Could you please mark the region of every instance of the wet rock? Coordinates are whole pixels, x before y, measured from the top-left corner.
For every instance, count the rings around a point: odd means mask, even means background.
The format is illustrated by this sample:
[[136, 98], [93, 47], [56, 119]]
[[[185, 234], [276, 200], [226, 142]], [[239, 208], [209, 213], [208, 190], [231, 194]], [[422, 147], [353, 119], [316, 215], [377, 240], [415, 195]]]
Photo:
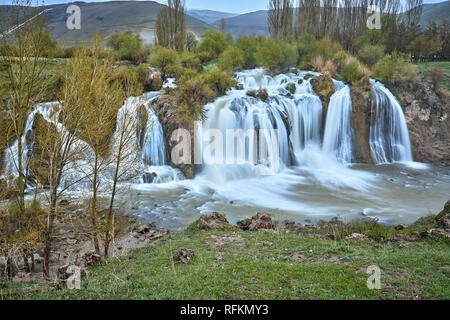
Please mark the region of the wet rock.
[[190, 249], [182, 249], [174, 255], [174, 259], [177, 263], [184, 264], [188, 264], [191, 259], [194, 255], [194, 251]]
[[250, 219], [242, 220], [244, 221], [239, 221], [237, 224], [239, 228], [245, 231], [250, 231], [269, 230], [273, 230], [273, 225], [271, 217], [266, 213], [258, 213], [258, 214]]
[[242, 83], [238, 83], [235, 88], [238, 90], [244, 90], [244, 85]]
[[101, 256], [97, 254], [94, 252], [86, 252], [82, 257], [82, 264], [85, 266], [96, 266], [100, 265], [102, 260]]
[[153, 172], [151, 173], [144, 173], [142, 177], [144, 184], [149, 184], [153, 183], [154, 180], [157, 176], [157, 174]]
[[231, 226], [225, 216], [225, 215], [220, 213], [214, 212], [214, 213], [207, 215], [202, 215], [199, 220], [198, 223], [198, 228], [202, 230], [218, 229], [222, 230], [226, 230], [231, 228]]

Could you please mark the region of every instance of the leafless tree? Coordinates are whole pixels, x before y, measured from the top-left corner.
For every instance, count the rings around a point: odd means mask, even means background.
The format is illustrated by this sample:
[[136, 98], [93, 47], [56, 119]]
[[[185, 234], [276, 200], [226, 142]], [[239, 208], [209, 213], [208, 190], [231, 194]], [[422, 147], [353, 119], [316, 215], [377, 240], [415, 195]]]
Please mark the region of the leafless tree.
[[294, 13], [292, 0], [270, 0], [269, 5], [268, 20], [268, 24], [269, 32], [272, 37], [287, 40], [293, 37], [293, 15]]
[[180, 51], [184, 50], [186, 43], [186, 32], [185, 9], [184, 0], [168, 0], [167, 6], [162, 6], [157, 15], [156, 28], [157, 44], [162, 46], [171, 48]]

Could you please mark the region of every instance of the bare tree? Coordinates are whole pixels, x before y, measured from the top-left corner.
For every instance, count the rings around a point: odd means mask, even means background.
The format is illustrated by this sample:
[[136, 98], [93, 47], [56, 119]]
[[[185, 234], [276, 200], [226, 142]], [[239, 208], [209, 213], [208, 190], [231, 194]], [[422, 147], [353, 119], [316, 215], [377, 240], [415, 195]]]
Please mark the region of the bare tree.
[[293, 4], [292, 0], [270, 0], [269, 3], [268, 22], [269, 32], [272, 37], [286, 40], [292, 37], [293, 29]]
[[157, 44], [162, 46], [171, 48], [180, 51], [184, 50], [186, 43], [186, 32], [185, 9], [184, 0], [168, 0], [167, 6], [162, 6], [157, 15], [156, 28]]

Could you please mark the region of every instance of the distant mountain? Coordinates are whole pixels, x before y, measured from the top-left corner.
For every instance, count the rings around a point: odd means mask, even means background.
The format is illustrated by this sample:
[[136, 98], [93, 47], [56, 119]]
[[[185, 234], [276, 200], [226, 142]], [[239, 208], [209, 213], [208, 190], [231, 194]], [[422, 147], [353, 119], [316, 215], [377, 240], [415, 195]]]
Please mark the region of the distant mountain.
[[430, 4], [424, 4], [423, 7], [422, 17], [420, 22], [422, 26], [427, 26], [430, 22], [434, 22], [438, 23], [442, 20], [445, 19], [450, 20], [450, 1], [445, 1], [445, 2]]
[[221, 12], [210, 10], [191, 9], [193, 10], [187, 10], [186, 13], [192, 17], [207, 23], [209, 24], [213, 24], [214, 22], [219, 21], [222, 19], [226, 19], [234, 17], [239, 15], [240, 14], [233, 13]]
[[[232, 33], [236, 37], [244, 35], [250, 35], [254, 34], [267, 36], [269, 34], [268, 29], [267, 22], [268, 10], [261, 10], [259, 11], [253, 12], [226, 19], [226, 31]], [[221, 21], [217, 21], [212, 25], [219, 27]]]
[[[66, 26], [67, 15], [66, 11], [69, 4], [58, 4], [45, 6], [48, 23], [52, 30], [53, 39], [60, 41], [65, 41], [67, 45], [73, 44], [90, 39], [97, 28], [101, 31], [104, 37], [108, 36], [116, 30], [131, 30], [141, 35], [145, 43], [152, 43], [154, 38], [154, 29], [158, 11], [163, 5], [154, 1], [112, 1], [108, 2], [89, 2], [91, 3], [80, 2], [72, 3], [79, 6], [81, 10], [81, 30], [68, 30]], [[202, 21], [187, 15], [186, 20], [188, 30], [192, 31], [199, 36], [209, 29], [215, 28], [214, 27]], [[7, 6], [0, 6], [0, 11], [5, 8]]]

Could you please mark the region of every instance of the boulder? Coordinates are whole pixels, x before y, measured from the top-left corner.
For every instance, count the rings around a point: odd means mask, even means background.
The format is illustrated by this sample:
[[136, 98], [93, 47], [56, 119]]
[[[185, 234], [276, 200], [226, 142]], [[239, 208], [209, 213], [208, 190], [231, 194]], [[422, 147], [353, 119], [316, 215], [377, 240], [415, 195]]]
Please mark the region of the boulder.
[[274, 227], [270, 215], [266, 213], [256, 213], [258, 214], [250, 219], [248, 219], [244, 220], [237, 223], [239, 228], [245, 231], [250, 231], [269, 230], [273, 230]]
[[225, 215], [220, 213], [214, 212], [214, 213], [207, 215], [202, 215], [198, 221], [198, 228], [202, 230], [218, 229], [222, 230], [226, 230], [231, 228], [231, 226], [225, 216]]

